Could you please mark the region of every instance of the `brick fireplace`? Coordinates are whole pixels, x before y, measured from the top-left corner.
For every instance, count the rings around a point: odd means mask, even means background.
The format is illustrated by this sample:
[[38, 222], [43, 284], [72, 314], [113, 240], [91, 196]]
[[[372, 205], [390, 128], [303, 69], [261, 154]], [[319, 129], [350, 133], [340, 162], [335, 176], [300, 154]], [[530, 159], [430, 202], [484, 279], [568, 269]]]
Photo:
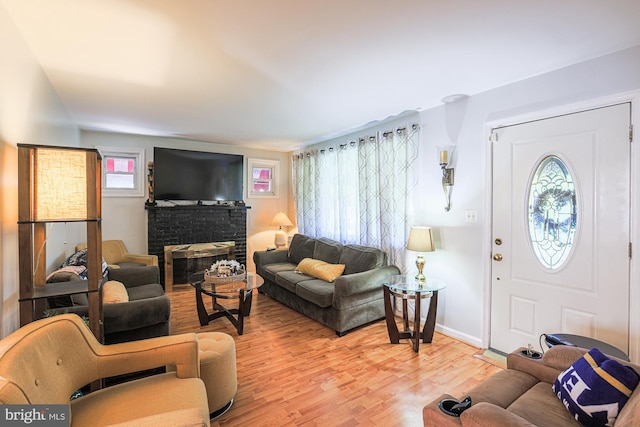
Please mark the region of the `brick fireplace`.
[[235, 259], [240, 263], [246, 265], [247, 211], [250, 207], [242, 206], [203, 205], [193, 206], [173, 206], [169, 207], [148, 205], [146, 207], [148, 218], [148, 253], [157, 256], [162, 284], [165, 285], [165, 246], [184, 245], [202, 243], [234, 241], [235, 245]]

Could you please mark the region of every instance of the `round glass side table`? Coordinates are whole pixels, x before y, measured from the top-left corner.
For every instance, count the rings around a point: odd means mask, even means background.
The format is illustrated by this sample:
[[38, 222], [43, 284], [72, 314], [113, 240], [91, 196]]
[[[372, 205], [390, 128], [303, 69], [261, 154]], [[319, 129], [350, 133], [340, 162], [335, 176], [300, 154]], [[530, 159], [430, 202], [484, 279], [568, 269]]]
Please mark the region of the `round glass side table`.
[[[418, 281], [413, 277], [405, 275], [394, 275], [386, 278], [384, 284], [384, 293], [385, 315], [390, 342], [397, 345], [400, 339], [412, 339], [413, 350], [418, 353], [420, 338], [425, 343], [431, 343], [433, 338], [436, 318], [438, 292], [447, 286], [442, 280], [428, 278], [425, 282]], [[398, 298], [402, 300], [402, 314], [404, 330], [399, 332], [396, 321], [393, 304], [393, 298]], [[420, 300], [430, 297], [430, 302], [425, 324], [423, 330], [420, 332]], [[415, 300], [415, 306], [413, 324], [412, 330], [409, 319], [408, 300]]]
[[[216, 285], [210, 283], [206, 283], [204, 279], [204, 272], [197, 272], [189, 276], [189, 283], [196, 289], [196, 303], [198, 315], [201, 326], [208, 325], [211, 321], [221, 317], [226, 317], [236, 328], [239, 335], [243, 335], [244, 323], [244, 317], [249, 316], [251, 308], [253, 290], [261, 286], [264, 282], [263, 278], [255, 273], [247, 272], [245, 278], [234, 282]], [[211, 297], [212, 301], [213, 312], [209, 313], [205, 307], [202, 296], [203, 294]], [[220, 303], [226, 300], [238, 300], [238, 307], [233, 309]]]

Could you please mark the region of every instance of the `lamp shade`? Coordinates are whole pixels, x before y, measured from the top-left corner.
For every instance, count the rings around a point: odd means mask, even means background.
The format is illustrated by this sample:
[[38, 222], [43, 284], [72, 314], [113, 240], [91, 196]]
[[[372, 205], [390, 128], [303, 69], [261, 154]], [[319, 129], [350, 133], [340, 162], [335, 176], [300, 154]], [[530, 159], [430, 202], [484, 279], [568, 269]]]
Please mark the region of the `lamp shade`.
[[[36, 221], [53, 221], [82, 220], [91, 219], [94, 215], [87, 210], [87, 202], [91, 189], [88, 185], [88, 166], [87, 150], [78, 150], [61, 147], [44, 148], [40, 147], [33, 151], [32, 164], [32, 191], [31, 218]], [[96, 179], [89, 181], [95, 184]]]
[[435, 250], [433, 240], [432, 231], [431, 227], [411, 227], [408, 241], [407, 245], [407, 249], [412, 251], [421, 252], [430, 252]]
[[276, 214], [272, 220], [269, 225], [272, 226], [277, 226], [281, 227], [285, 226], [286, 227], [294, 225], [284, 212], [280, 212]]

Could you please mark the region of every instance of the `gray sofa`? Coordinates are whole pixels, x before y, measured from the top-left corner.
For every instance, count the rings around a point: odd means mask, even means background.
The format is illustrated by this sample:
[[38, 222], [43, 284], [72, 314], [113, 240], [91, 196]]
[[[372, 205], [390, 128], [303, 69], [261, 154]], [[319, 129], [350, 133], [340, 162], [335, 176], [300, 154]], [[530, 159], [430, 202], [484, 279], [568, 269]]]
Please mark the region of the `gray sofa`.
[[[253, 256], [257, 273], [265, 279], [259, 291], [334, 330], [340, 336], [355, 328], [380, 319], [384, 318], [383, 284], [386, 277], [401, 273], [396, 266], [387, 265], [386, 254], [377, 248], [350, 244], [345, 245], [326, 238], [314, 238], [299, 234], [293, 236], [289, 250], [256, 251]], [[331, 283], [296, 271], [296, 267], [305, 257], [324, 261], [331, 264], [345, 264], [345, 271]]]

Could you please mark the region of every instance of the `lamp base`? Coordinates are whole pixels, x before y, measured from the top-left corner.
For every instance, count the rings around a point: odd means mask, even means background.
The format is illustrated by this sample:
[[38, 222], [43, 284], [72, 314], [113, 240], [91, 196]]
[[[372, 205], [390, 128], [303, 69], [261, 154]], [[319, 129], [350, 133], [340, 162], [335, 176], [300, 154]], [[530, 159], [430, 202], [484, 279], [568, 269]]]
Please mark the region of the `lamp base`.
[[416, 265], [418, 269], [418, 273], [415, 277], [415, 279], [419, 282], [426, 282], [426, 277], [423, 273], [423, 269], [425, 264], [425, 260], [422, 254], [418, 254], [416, 261]]
[[274, 243], [277, 249], [278, 248], [286, 246], [287, 242], [287, 237], [283, 230], [278, 230], [275, 235], [274, 242]]

